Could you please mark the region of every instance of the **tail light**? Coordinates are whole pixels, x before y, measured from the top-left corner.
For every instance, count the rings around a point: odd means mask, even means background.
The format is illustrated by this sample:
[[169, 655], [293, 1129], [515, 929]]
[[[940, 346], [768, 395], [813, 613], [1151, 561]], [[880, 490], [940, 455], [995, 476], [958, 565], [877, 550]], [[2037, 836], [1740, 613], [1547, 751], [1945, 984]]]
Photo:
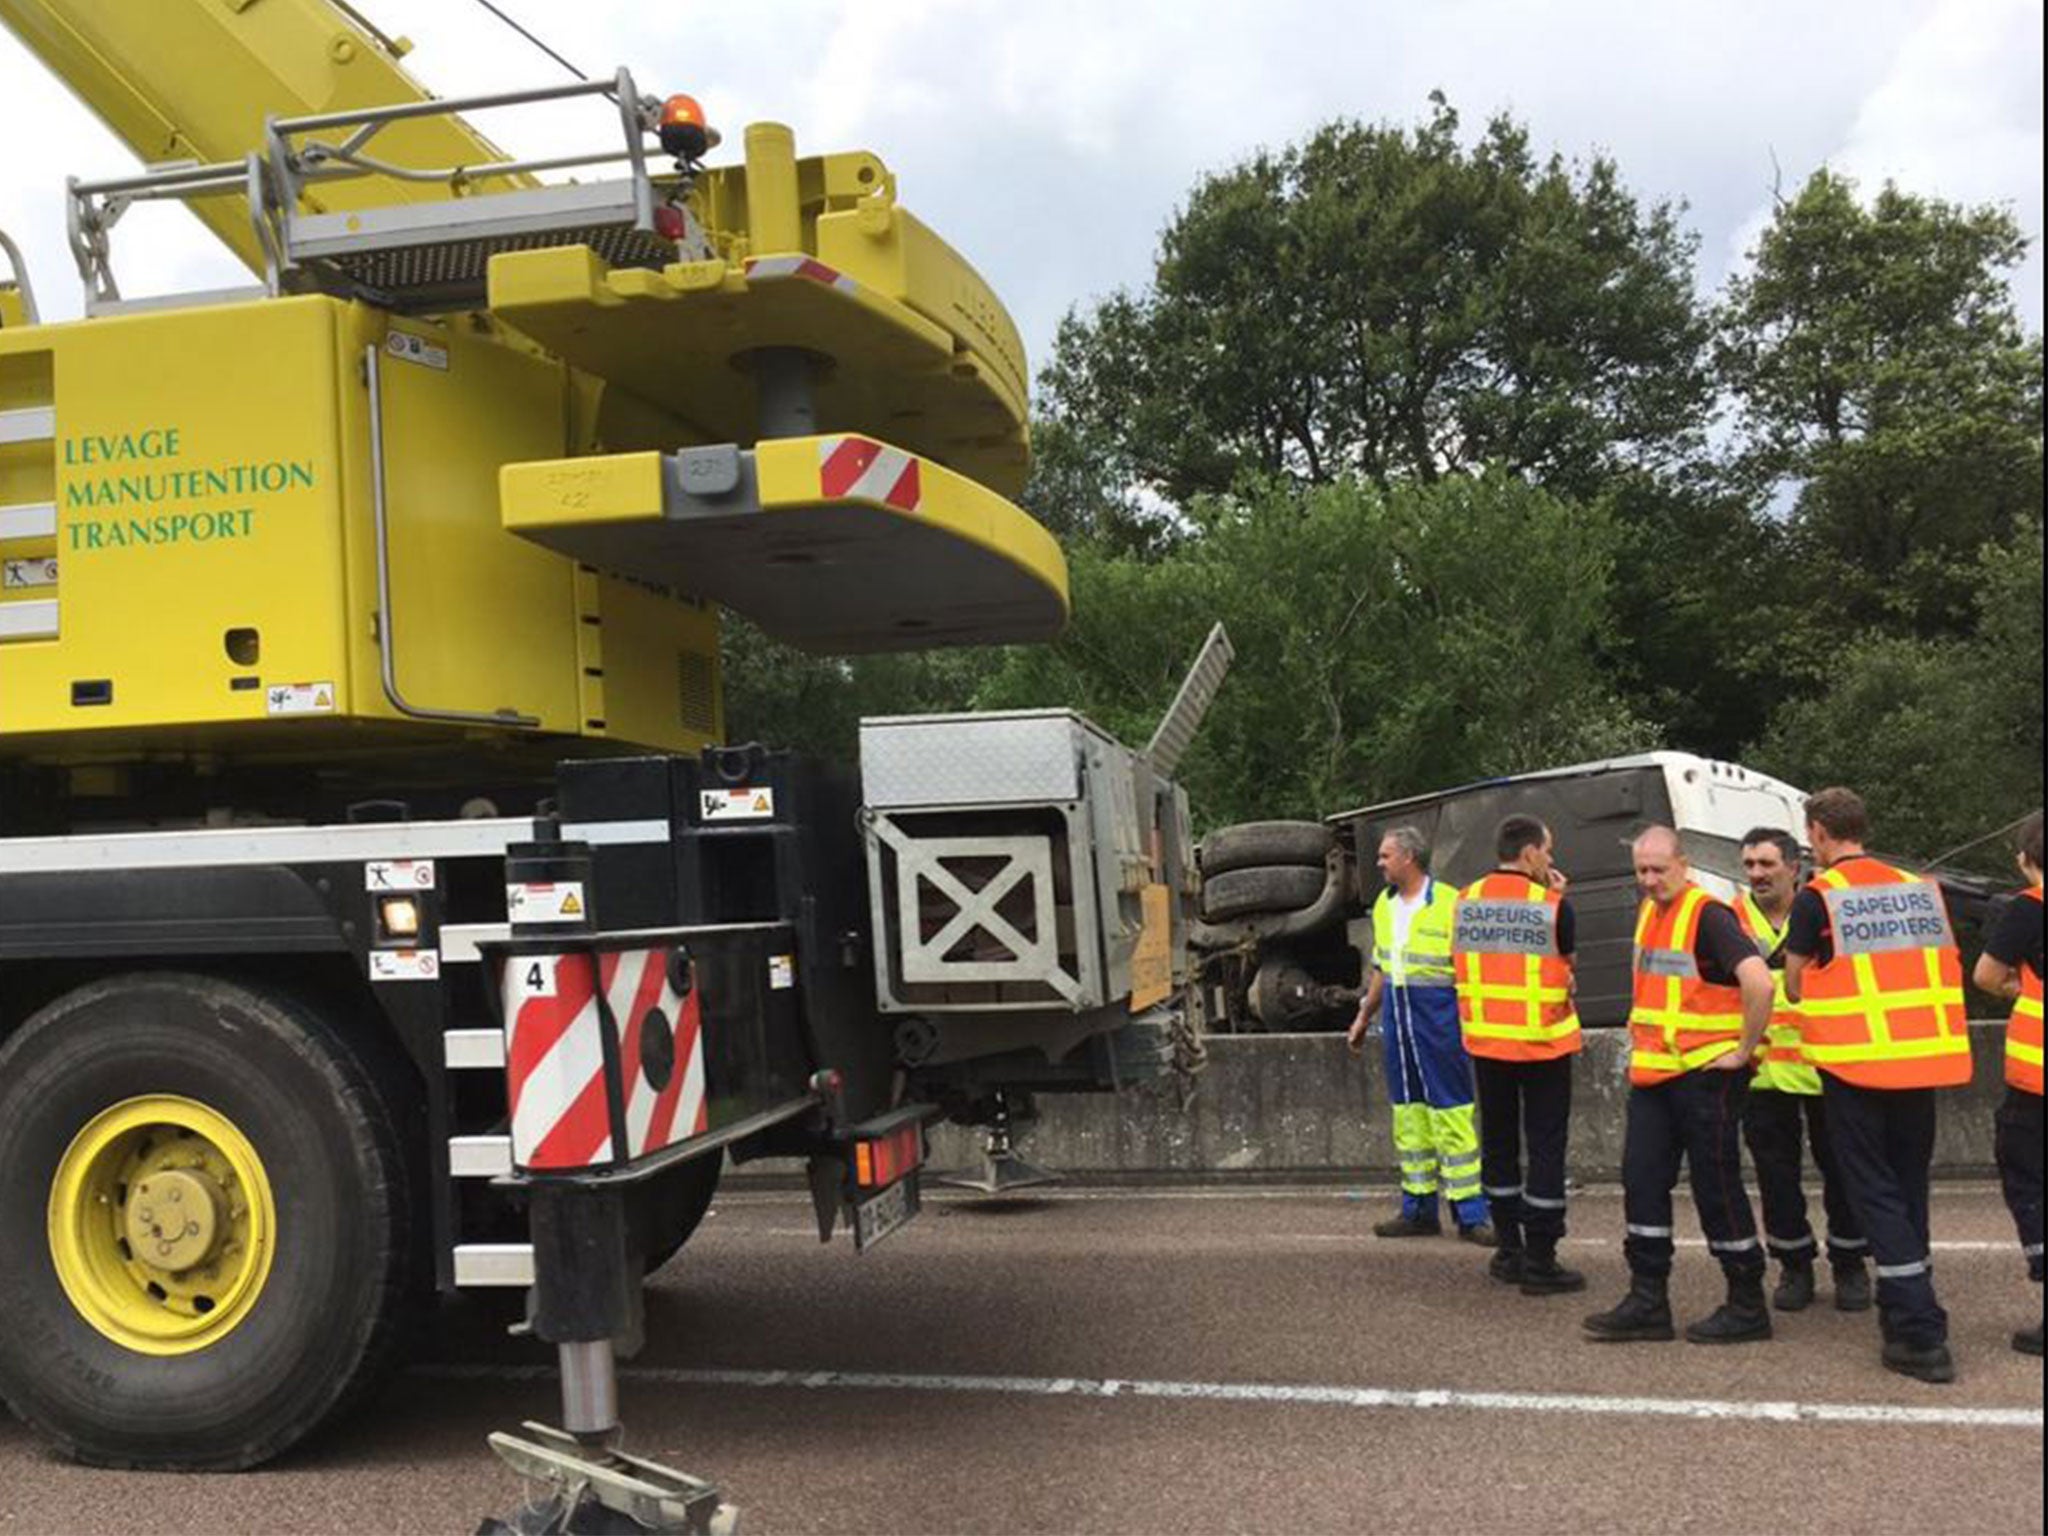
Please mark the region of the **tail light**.
[[892, 1185], [921, 1166], [923, 1153], [922, 1126], [914, 1121], [896, 1128], [881, 1136], [857, 1141], [853, 1146], [855, 1182], [859, 1188], [876, 1189]]

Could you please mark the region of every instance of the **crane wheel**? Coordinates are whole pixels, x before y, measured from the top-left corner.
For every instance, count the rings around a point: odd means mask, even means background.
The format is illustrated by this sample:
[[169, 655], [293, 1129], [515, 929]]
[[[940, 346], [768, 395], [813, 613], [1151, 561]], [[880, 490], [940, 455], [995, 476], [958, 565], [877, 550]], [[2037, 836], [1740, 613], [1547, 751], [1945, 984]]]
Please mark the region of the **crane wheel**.
[[1205, 878], [1260, 866], [1303, 866], [1320, 869], [1335, 840], [1330, 828], [1318, 822], [1269, 821], [1226, 826], [1211, 833], [1201, 844], [1197, 860]]
[[58, 999], [23, 1024], [0, 1053], [0, 1229], [11, 1236], [0, 1248], [0, 1397], [66, 1453], [88, 1464], [182, 1470], [241, 1470], [280, 1454], [367, 1387], [395, 1336], [410, 1277], [411, 1198], [395, 1126], [369, 1075], [337, 1033], [301, 1003], [255, 987], [195, 974], [152, 973], [102, 980]]
[[1216, 921], [1269, 913], [1287, 914], [1312, 906], [1325, 891], [1327, 875], [1323, 867], [1271, 866], [1233, 870], [1216, 876], [1204, 875], [1201, 890], [1201, 909], [1205, 918]]

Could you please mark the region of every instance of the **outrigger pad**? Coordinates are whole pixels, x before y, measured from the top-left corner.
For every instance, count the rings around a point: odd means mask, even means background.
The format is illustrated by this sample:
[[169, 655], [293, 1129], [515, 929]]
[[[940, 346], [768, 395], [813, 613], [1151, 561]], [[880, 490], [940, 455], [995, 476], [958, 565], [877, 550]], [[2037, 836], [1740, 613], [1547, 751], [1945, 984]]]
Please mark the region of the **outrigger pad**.
[[540, 1484], [543, 1494], [507, 1519], [486, 1519], [477, 1536], [737, 1536], [738, 1511], [722, 1501], [712, 1485], [655, 1462], [613, 1451], [592, 1450], [559, 1430], [527, 1420], [521, 1434], [494, 1433], [488, 1437], [492, 1450], [524, 1479]]
[[934, 1182], [953, 1187], [973, 1190], [989, 1195], [1001, 1195], [1024, 1189], [1060, 1182], [1062, 1176], [1014, 1153], [989, 1151], [983, 1154], [978, 1167], [934, 1175]]
[[506, 529], [590, 566], [721, 604], [746, 616], [776, 638], [818, 654], [852, 654], [944, 646], [1041, 642], [1059, 635], [1068, 616], [1067, 571], [1056, 540], [1027, 514], [977, 483], [907, 451], [866, 437], [837, 434], [767, 441], [750, 450], [724, 446], [510, 465], [501, 473], [501, 514]]

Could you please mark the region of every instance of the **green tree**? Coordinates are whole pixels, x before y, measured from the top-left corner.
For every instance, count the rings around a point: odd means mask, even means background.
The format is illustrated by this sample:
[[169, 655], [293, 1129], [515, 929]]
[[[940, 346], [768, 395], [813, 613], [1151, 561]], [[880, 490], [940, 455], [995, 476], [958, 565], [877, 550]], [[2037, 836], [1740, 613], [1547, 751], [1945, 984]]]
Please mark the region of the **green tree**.
[[1075, 627], [1054, 647], [1010, 651], [976, 696], [985, 707], [1072, 705], [1128, 741], [1145, 741], [1209, 625], [1222, 618], [1238, 651], [1235, 667], [1182, 771], [1205, 824], [1280, 815], [1315, 815], [1381, 798], [1640, 747], [1650, 736], [1610, 689], [1600, 669], [1616, 536], [1613, 520], [1498, 473], [1383, 489], [1354, 479], [1306, 489], [1275, 479], [1194, 505], [1198, 533], [1156, 559], [1138, 559], [1084, 546], [1075, 553]]
[[[1808, 788], [1844, 782], [1866, 795], [1883, 847], [1927, 859], [1979, 838], [2043, 802], [2043, 543], [2040, 523], [2024, 527], [2007, 543], [1984, 547], [1968, 567], [1977, 632], [1969, 638], [1874, 633], [1844, 643], [1821, 693], [1784, 704], [1757, 749], [1758, 766]], [[1991, 872], [2009, 874], [2001, 846], [1989, 852]]]
[[[1980, 547], [2007, 539], [2042, 512], [2042, 343], [2023, 333], [2006, 279], [2026, 245], [2009, 211], [1993, 207], [1965, 208], [1885, 186], [1866, 207], [1849, 179], [1822, 169], [1778, 209], [1752, 254], [1752, 269], [1732, 280], [1719, 316], [1718, 367], [1737, 406], [1740, 441], [1730, 472], [1752, 499], [1790, 499], [1789, 556], [1805, 577], [1785, 620], [1817, 610], [1830, 637], [1846, 624], [1928, 636], [1968, 634], [1975, 612], [1971, 588]], [[1825, 666], [1828, 647], [1795, 641], [1796, 661]]]
[[1063, 325], [1043, 380], [1050, 418], [1097, 448], [1106, 504], [1143, 517], [1139, 504], [1116, 498], [1136, 487], [1183, 509], [1198, 495], [1226, 492], [1245, 471], [1317, 484], [1356, 474], [1385, 486], [1409, 477], [1426, 483], [1496, 465], [1570, 495], [1592, 495], [1618, 467], [1661, 467], [1680, 462], [1696, 443], [1710, 389], [1703, 362], [1707, 331], [1693, 291], [1693, 240], [1668, 204], [1643, 208], [1604, 157], [1582, 166], [1533, 154], [1525, 127], [1498, 115], [1469, 148], [1460, 143], [1458, 114], [1440, 98], [1419, 128], [1334, 121], [1298, 145], [1202, 179], [1165, 233], [1150, 288], [1116, 295]]
[[1000, 651], [969, 648], [843, 658], [815, 656], [773, 640], [743, 618], [729, 613], [724, 620], [722, 682], [726, 708], [726, 738], [733, 743], [755, 741], [845, 763], [855, 760], [859, 720], [865, 716], [948, 711], [970, 707], [979, 683], [1000, 663]]

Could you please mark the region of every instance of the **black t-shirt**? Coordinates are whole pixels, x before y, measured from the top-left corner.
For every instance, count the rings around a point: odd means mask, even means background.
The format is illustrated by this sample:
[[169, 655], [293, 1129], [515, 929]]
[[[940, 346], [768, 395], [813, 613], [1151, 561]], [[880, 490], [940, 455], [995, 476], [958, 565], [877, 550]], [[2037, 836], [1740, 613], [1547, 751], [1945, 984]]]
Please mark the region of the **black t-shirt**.
[[2016, 969], [2023, 964], [2030, 966], [2037, 975], [2043, 974], [2044, 925], [2044, 909], [2041, 902], [2022, 896], [2013, 899], [2001, 915], [1986, 944], [1985, 953], [2003, 965]]
[[[1559, 954], [1568, 959], [1575, 957], [1576, 922], [1574, 910], [1569, 898], [1561, 898], [1556, 925], [1556, 936]], [[1494, 874], [1512, 876], [1526, 880], [1530, 878], [1522, 870], [1509, 868], [1497, 868]]]
[[[1785, 951], [1821, 966], [1832, 962], [1834, 953], [1831, 925], [1826, 902], [1819, 891], [1807, 885], [1797, 894], [1789, 917]], [[1866, 854], [1854, 854], [1837, 861], [1835, 867], [1870, 857]]]
[[1742, 928], [1733, 910], [1723, 904], [1716, 903], [1708, 906], [1702, 913], [1694, 944], [1693, 953], [1703, 982], [1719, 986], [1736, 986], [1736, 970], [1744, 960], [1758, 958], [1758, 948]]

